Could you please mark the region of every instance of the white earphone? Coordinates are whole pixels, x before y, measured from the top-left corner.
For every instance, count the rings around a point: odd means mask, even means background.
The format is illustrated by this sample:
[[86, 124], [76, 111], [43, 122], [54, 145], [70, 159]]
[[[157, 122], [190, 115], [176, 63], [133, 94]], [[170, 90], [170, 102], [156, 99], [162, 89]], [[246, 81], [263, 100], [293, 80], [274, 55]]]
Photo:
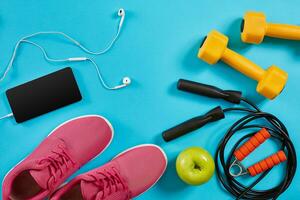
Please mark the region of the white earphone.
[[120, 15], [121, 19], [119, 25], [120, 28], [121, 26], [122, 28], [123, 24], [125, 17], [126, 14], [124, 9], [122, 7], [120, 10], [119, 8], [118, 15], [119, 17]]
[[108, 86], [104, 80], [97, 64], [93, 59], [86, 57], [77, 57], [62, 59], [54, 59], [49, 57], [46, 51], [43, 47], [36, 43], [29, 40], [30, 39], [36, 36], [43, 35], [53, 35], [58, 35], [62, 36], [74, 44], [86, 53], [94, 55], [99, 55], [104, 54], [110, 50], [118, 38], [122, 29], [125, 18], [125, 10], [121, 8], [118, 12], [118, 16], [120, 16], [121, 17], [119, 23], [117, 32], [107, 47], [100, 51], [96, 52], [88, 49], [77, 41], [68, 35], [63, 32], [53, 31], [38, 32], [24, 37], [20, 39], [17, 43], [15, 47], [11, 58], [8, 64], [4, 73], [0, 79], [0, 82], [4, 80], [12, 67], [16, 57], [17, 53], [18, 50], [22, 42], [23, 43], [27, 43], [33, 45], [37, 47], [41, 50], [43, 54], [45, 59], [50, 62], [77, 62], [88, 61], [92, 63], [95, 67], [98, 76], [100, 81], [104, 88], [108, 89], [109, 90], [115, 90], [123, 88], [131, 84], [131, 80], [129, 77], [125, 77], [122, 79], [122, 83], [123, 84], [112, 87]]
[[126, 87], [131, 84], [131, 79], [129, 77], [125, 77], [122, 79], [122, 83], [124, 84], [117, 86], [115, 86], [114, 89], [118, 89]]

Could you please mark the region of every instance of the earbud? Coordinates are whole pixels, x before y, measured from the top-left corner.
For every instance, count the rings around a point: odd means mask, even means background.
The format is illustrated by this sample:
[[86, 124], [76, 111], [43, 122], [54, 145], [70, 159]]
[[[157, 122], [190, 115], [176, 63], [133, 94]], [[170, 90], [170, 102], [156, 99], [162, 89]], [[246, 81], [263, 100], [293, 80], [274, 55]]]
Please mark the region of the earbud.
[[119, 27], [122, 27], [125, 17], [126, 14], [124, 9], [122, 7], [120, 10], [119, 8], [118, 15], [119, 17], [120, 15], [121, 19], [119, 25]]
[[126, 84], [126, 86], [130, 84], [131, 84], [131, 79], [128, 77], [124, 77], [122, 81], [125, 86]]
[[241, 25], [241, 38], [243, 42], [249, 43], [258, 44], [262, 42], [265, 36], [267, 36], [277, 38], [293, 40], [300, 40], [300, 26], [291, 25], [285, 24], [281, 24], [269, 23], [266, 21], [266, 17], [264, 13], [260, 12], [247, 12], [245, 15]]
[[233, 51], [227, 47], [228, 43], [228, 37], [222, 34], [217, 31], [212, 31], [207, 36], [199, 50], [198, 54], [198, 58], [199, 58], [210, 64], [214, 64], [221, 60], [240, 72], [258, 82], [257, 89], [256, 87], [257, 92], [269, 99], [273, 99], [280, 94], [284, 87], [287, 81], [288, 75], [287, 73], [276, 66], [272, 66], [265, 70], [260, 67], [246, 58]]
[[122, 84], [118, 86], [113, 87], [112, 89], [117, 90], [115, 89], [119, 89], [129, 86], [131, 83], [131, 79], [128, 77], [124, 77], [122, 80]]
[[125, 16], [125, 11], [122, 7], [120, 10], [119, 8], [118, 15], [119, 16]]

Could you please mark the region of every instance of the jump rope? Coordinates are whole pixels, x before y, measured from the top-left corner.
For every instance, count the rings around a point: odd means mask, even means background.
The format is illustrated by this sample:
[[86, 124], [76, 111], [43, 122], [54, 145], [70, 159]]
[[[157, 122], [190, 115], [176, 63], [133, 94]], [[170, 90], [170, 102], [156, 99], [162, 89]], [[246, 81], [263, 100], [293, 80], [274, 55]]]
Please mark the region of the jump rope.
[[[238, 112], [244, 115], [231, 125], [218, 145], [215, 156], [215, 162], [217, 174], [219, 181], [225, 189], [238, 199], [277, 199], [290, 185], [294, 177], [297, 166], [297, 159], [295, 149], [285, 125], [274, 115], [260, 110], [257, 105], [242, 96], [240, 91], [222, 90], [213, 86], [203, 84], [186, 80], [178, 80], [178, 89], [180, 90], [214, 98], [222, 99], [235, 104], [242, 104], [242, 106], [222, 109], [221, 107], [216, 107], [205, 114], [191, 119], [170, 129], [163, 132], [163, 137], [165, 141], [169, 141], [202, 127], [208, 123], [223, 119], [228, 114], [234, 112]], [[256, 91], [268, 99], [274, 99], [281, 93], [285, 86], [288, 78], [288, 73], [273, 64], [266, 70], [229, 48], [228, 45], [229, 38], [225, 35], [215, 30], [213, 30], [206, 36], [201, 45], [198, 52], [198, 58], [209, 64], [215, 64], [220, 61], [222, 61], [247, 76], [257, 81]], [[246, 43], [258, 44], [262, 42], [265, 36], [293, 40], [299, 40], [300, 27], [286, 24], [280, 24], [267, 22], [266, 17], [262, 12], [247, 12], [245, 15], [241, 24], [241, 40]], [[281, 145], [277, 152], [249, 167], [245, 167], [242, 162], [245, 159], [257, 148], [271, 138]], [[270, 172], [272, 168], [282, 162], [286, 162], [285, 171], [284, 175], [280, 183], [275, 187], [265, 190], [254, 189]], [[240, 136], [240, 138], [232, 147], [229, 154], [225, 153], [229, 142], [233, 136], [239, 135], [247, 130], [248, 134]], [[239, 181], [238, 176], [248, 176], [257, 177], [252, 183], [246, 185]]]
[[[92, 55], [102, 55], [106, 53], [111, 49], [118, 39], [122, 30], [126, 15], [125, 10], [121, 8], [118, 12], [118, 15], [120, 18], [116, 34], [114, 35], [112, 39], [105, 48], [99, 51], [93, 51], [89, 49], [83, 45], [77, 40], [67, 34], [63, 32], [57, 31], [47, 31], [37, 32], [23, 37], [17, 42], [15, 46], [10, 60], [3, 74], [0, 79], [0, 82], [4, 81], [8, 74], [11, 70], [16, 59], [18, 51], [23, 43], [29, 44], [34, 46], [41, 50], [42, 53], [45, 60], [49, 62], [56, 62], [56, 63], [60, 62], [64, 63], [71, 62], [90, 62], [95, 68], [98, 77], [100, 82], [105, 89], [110, 90], [115, 90], [123, 88], [131, 84], [131, 79], [128, 77], [123, 77], [121, 84], [116, 86], [111, 86], [105, 81], [98, 65], [92, 58], [82, 56], [78, 57], [74, 57], [61, 59], [55, 59], [50, 57], [44, 47], [35, 42], [31, 41], [31, 39], [41, 36], [46, 35], [53, 35], [60, 36], [64, 38], [76, 46], [80, 49], [85, 53]], [[4, 116], [0, 117], [0, 121], [7, 118], [13, 117], [13, 113], [11, 113]]]
[[[261, 111], [254, 103], [243, 97], [241, 91], [223, 90], [216, 87], [186, 80], [180, 79], [177, 86], [180, 90], [212, 98], [222, 99], [231, 103], [238, 104], [244, 104], [244, 107], [234, 107], [222, 109], [221, 107], [216, 107], [205, 114], [191, 119], [163, 132], [163, 137], [165, 141], [170, 141], [202, 127], [208, 123], [223, 119], [228, 114], [234, 112], [240, 112], [245, 114], [239, 119], [228, 129], [218, 145], [215, 156], [215, 160], [217, 176], [224, 188], [238, 199], [275, 199], [288, 188], [294, 177], [297, 166], [296, 153], [294, 146], [290, 138], [286, 127], [277, 117], [270, 113]], [[259, 162], [246, 169], [241, 162], [261, 144], [265, 142], [269, 138], [277, 141], [281, 144], [278, 152]], [[274, 166], [286, 161], [285, 174], [280, 184], [270, 189], [264, 190], [259, 190], [253, 188], [266, 177]], [[246, 130], [250, 132], [239, 139], [232, 148], [228, 156], [225, 156], [225, 150], [230, 139], [235, 135]], [[243, 175], [249, 175], [253, 177], [260, 174], [260, 176], [253, 181], [250, 185], [245, 185], [236, 179]], [[238, 167], [239, 171], [237, 174], [231, 171], [233, 167]]]

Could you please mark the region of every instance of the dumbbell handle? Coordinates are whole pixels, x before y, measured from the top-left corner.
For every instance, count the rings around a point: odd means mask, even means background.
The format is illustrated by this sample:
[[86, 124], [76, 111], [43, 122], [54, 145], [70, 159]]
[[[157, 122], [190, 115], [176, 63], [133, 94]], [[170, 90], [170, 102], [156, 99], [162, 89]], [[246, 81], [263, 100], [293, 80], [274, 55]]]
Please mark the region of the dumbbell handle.
[[226, 48], [224, 53], [221, 59], [224, 62], [238, 71], [251, 78], [257, 81], [259, 81], [264, 77], [265, 71], [265, 70], [261, 68], [261, 67], [244, 57], [228, 48]]
[[216, 107], [204, 115], [193, 118], [182, 123], [178, 125], [163, 132], [163, 139], [167, 142], [177, 138], [186, 134], [190, 132], [200, 128], [207, 124], [207, 123], [219, 120], [224, 118], [224, 114], [222, 109], [220, 108], [222, 107]]
[[290, 25], [286, 24], [282, 24], [268, 23], [267, 26], [265, 35], [272, 37], [285, 39], [296, 40], [300, 40], [300, 26]]
[[263, 128], [249, 139], [249, 140], [236, 150], [234, 153], [235, 158], [239, 161], [241, 161], [245, 158], [252, 152], [269, 138], [271, 137], [270, 133], [264, 128]]
[[275, 166], [287, 160], [287, 158], [283, 150], [280, 151], [263, 160], [259, 162], [248, 168], [248, 171], [251, 176], [255, 176], [269, 169], [270, 169]]
[[196, 94], [213, 98], [222, 99], [232, 103], [239, 104], [241, 100], [242, 93], [238, 91], [227, 90], [223, 90], [214, 86], [204, 84], [187, 80], [181, 79], [178, 81], [177, 88], [180, 90]]

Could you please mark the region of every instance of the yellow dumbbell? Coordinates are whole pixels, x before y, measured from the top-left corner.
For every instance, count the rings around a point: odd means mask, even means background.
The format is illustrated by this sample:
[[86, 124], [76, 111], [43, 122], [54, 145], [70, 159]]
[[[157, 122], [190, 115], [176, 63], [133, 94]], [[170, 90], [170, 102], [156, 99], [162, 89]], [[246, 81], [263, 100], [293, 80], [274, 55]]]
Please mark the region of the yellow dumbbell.
[[299, 26], [284, 24], [267, 23], [266, 20], [266, 16], [261, 12], [247, 12], [244, 17], [241, 27], [241, 37], [243, 42], [250, 43], [258, 44], [262, 42], [265, 36], [293, 40], [300, 40], [300, 26]]
[[256, 87], [257, 92], [269, 99], [273, 99], [280, 94], [284, 87], [288, 78], [288, 74], [284, 71], [274, 65], [265, 70], [260, 67], [246, 58], [231, 50], [227, 48], [228, 42], [228, 37], [214, 30], [210, 32], [204, 40], [199, 50], [198, 54], [198, 58], [199, 58], [210, 64], [214, 64], [221, 60], [240, 72], [258, 82], [257, 89]]

